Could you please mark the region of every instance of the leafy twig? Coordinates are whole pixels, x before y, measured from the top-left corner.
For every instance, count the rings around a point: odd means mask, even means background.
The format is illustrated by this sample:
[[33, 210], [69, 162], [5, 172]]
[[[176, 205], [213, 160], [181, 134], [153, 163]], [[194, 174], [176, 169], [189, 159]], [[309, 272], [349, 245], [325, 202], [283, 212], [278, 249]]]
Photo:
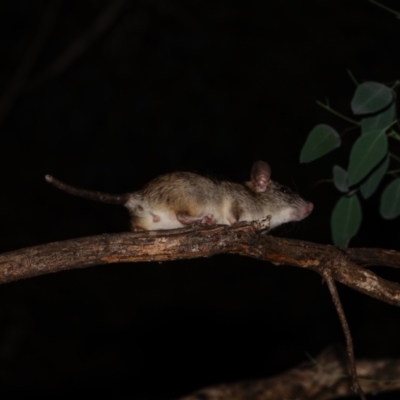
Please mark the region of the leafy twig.
[[400, 157], [391, 152], [389, 152], [389, 156], [398, 162], [400, 162]]
[[356, 125], [360, 125], [360, 123], [332, 109], [330, 106], [323, 103], [317, 100], [317, 104], [328, 111], [342, 119], [346, 121]]
[[355, 84], [357, 87], [359, 84], [351, 71], [348, 69], [347, 71], [351, 79]]

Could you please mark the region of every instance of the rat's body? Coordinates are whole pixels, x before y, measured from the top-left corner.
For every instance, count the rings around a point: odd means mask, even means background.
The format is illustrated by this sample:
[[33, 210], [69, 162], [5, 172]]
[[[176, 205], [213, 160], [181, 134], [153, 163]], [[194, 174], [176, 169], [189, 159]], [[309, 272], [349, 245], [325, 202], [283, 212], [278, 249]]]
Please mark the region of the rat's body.
[[243, 184], [226, 181], [218, 181], [189, 172], [177, 172], [160, 176], [151, 181], [141, 189], [135, 192], [121, 195], [112, 195], [78, 189], [63, 183], [48, 175], [46, 177], [47, 181], [60, 189], [72, 194], [94, 200], [115, 204], [122, 204], [129, 210], [132, 230], [147, 230], [172, 229], [194, 224], [209, 225], [217, 224], [230, 225], [242, 221], [252, 221], [271, 216], [270, 228], [274, 228], [282, 223], [301, 220], [309, 215], [313, 208], [312, 203], [303, 200], [300, 196], [270, 179], [271, 170], [268, 164], [262, 161], [257, 161], [253, 166], [251, 174], [251, 181]]

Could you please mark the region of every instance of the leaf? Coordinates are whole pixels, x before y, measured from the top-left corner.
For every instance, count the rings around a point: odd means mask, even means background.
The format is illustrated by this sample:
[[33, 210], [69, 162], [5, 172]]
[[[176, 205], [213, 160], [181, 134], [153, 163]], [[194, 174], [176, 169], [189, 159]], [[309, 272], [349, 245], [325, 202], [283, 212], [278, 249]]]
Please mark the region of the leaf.
[[366, 82], [359, 85], [358, 86], [351, 102], [351, 107], [354, 114], [358, 115], [372, 113], [377, 112], [388, 106], [393, 100], [393, 96], [392, 92], [390, 88], [380, 83], [376, 82]]
[[360, 136], [356, 141], [353, 146], [350, 154], [350, 158], [348, 170], [348, 182], [349, 186], [359, 183], [364, 177], [368, 175], [371, 170], [377, 166], [377, 165], [387, 153], [388, 149], [388, 145], [387, 138], [384, 132], [370, 132]]
[[386, 131], [393, 122], [395, 117], [395, 104], [392, 104], [388, 109], [377, 115], [372, 117], [368, 117], [361, 120], [361, 130], [363, 134], [373, 131]]
[[338, 133], [331, 127], [327, 125], [323, 124], [319, 124], [313, 128], [309, 134], [303, 147], [300, 156], [300, 162], [303, 163], [309, 162], [321, 157], [322, 156], [340, 146], [341, 141]]
[[395, 218], [400, 215], [400, 178], [397, 178], [387, 185], [382, 194], [381, 198], [380, 209], [380, 213], [383, 218], [387, 219], [391, 219]]
[[368, 198], [375, 192], [381, 181], [385, 175], [389, 166], [389, 157], [387, 157], [383, 162], [370, 176], [360, 187], [360, 190], [364, 199]]
[[334, 184], [337, 189], [342, 192], [348, 192], [349, 188], [348, 189], [347, 178], [347, 171], [341, 167], [337, 165], [334, 165], [333, 170], [333, 178]]
[[357, 195], [353, 195], [350, 197], [342, 196], [336, 204], [332, 213], [331, 220], [332, 237], [335, 245], [343, 247], [347, 247], [350, 240], [358, 231], [362, 220], [362, 212], [360, 203]]

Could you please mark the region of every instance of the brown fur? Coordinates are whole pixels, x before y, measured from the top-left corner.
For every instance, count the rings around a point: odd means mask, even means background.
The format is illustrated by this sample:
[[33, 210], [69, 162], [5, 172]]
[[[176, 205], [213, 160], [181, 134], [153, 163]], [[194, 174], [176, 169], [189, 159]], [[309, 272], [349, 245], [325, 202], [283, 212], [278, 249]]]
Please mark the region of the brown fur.
[[256, 220], [271, 216], [271, 228], [286, 222], [301, 220], [310, 214], [313, 207], [312, 203], [307, 202], [294, 192], [270, 179], [271, 170], [268, 164], [258, 160], [253, 166], [251, 173], [252, 180], [243, 184], [226, 181], [219, 181], [188, 172], [179, 172], [162, 175], [149, 182], [141, 189], [135, 192], [121, 195], [111, 195], [74, 188], [49, 176], [45, 177], [49, 182], [68, 193], [96, 200], [125, 205], [129, 210], [131, 217], [131, 226], [133, 230], [170, 229], [191, 224], [198, 224], [209, 225], [214, 223], [223, 224], [232, 224], [239, 221], [247, 221]]

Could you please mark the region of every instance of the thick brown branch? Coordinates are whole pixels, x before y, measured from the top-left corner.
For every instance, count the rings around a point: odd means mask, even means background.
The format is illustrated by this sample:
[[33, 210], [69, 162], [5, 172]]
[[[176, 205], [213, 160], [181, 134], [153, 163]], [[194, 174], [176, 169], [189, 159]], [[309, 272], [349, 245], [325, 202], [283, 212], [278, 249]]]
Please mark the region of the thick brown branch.
[[346, 250], [347, 256], [354, 262], [361, 266], [385, 266], [389, 267], [400, 268], [400, 253], [393, 250], [380, 249], [374, 248], [351, 248]]
[[[284, 264], [314, 270], [323, 276], [327, 263], [333, 279], [370, 296], [400, 307], [400, 285], [381, 278], [374, 273], [358, 266], [343, 251], [336, 247], [289, 239], [285, 239], [260, 234], [253, 224], [244, 223], [233, 226], [218, 226], [201, 229], [182, 229], [166, 231], [154, 231], [139, 233], [127, 233], [89, 237], [48, 244], [20, 250], [0, 255], [0, 284], [39, 275], [71, 269], [111, 263], [150, 261], [163, 261], [201, 257], [224, 253], [238, 254], [271, 262], [275, 264]], [[393, 259], [398, 258], [398, 253], [393, 253]]]
[[[180, 400], [243, 400], [247, 399], [260, 400], [279, 400], [283, 399], [292, 400], [301, 399], [328, 400], [351, 395], [350, 380], [346, 373], [346, 363], [334, 350], [328, 350], [322, 354], [313, 362], [308, 362], [277, 376], [259, 380], [220, 385], [203, 389], [184, 398]], [[357, 362], [357, 369], [366, 393], [388, 390], [400, 389], [400, 360], [390, 360], [365, 360]]]

